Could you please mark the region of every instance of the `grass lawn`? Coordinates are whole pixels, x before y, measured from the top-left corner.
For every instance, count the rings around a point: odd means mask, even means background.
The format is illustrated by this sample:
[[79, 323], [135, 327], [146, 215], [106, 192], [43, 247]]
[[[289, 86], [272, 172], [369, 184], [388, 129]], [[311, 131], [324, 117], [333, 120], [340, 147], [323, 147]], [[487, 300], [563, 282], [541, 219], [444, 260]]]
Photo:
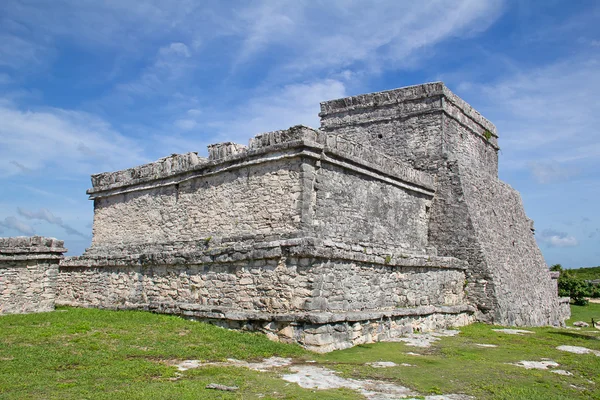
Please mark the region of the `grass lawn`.
[[[590, 354], [581, 355], [558, 351], [555, 346], [570, 345], [600, 350], [600, 330], [580, 329], [535, 328], [532, 335], [516, 336], [494, 332], [492, 325], [476, 324], [462, 328], [460, 335], [445, 338], [428, 348], [411, 347], [403, 343], [377, 343], [322, 355], [306, 351], [298, 346], [275, 343], [258, 334], [236, 332], [171, 316], [125, 311], [118, 312], [90, 309], [62, 308], [52, 313], [0, 316], [0, 399], [7, 399], [242, 399], [363, 399], [359, 393], [348, 389], [308, 390], [282, 380], [280, 376], [286, 369], [258, 372], [238, 367], [211, 366], [188, 370], [179, 375], [175, 367], [167, 365], [169, 361], [190, 359], [220, 361], [232, 358], [243, 360], [260, 360], [274, 355], [293, 358], [296, 365], [315, 360], [314, 365], [336, 370], [342, 377], [375, 379], [406, 386], [423, 394], [464, 393], [483, 399], [600, 399], [600, 357]], [[556, 369], [568, 370], [573, 376], [558, 375], [548, 370], [529, 370], [508, 364], [523, 360], [538, 361], [547, 358], [561, 364]], [[582, 307], [573, 306], [573, 318], [568, 321], [600, 319], [600, 303]], [[221, 392], [204, 389], [210, 382], [241, 388], [236, 392]], [[388, 368], [374, 368], [364, 364], [373, 361], [393, 361], [399, 366]], [[476, 343], [497, 345], [493, 348], [479, 347]]]

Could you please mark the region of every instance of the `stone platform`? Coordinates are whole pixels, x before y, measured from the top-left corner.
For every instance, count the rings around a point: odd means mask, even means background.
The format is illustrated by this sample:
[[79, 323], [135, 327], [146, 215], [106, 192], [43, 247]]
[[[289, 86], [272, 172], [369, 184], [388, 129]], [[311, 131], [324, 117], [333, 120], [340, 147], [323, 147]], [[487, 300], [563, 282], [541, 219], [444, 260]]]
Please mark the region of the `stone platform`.
[[287, 342], [296, 342], [312, 350], [323, 352], [398, 336], [402, 334], [465, 325], [473, 321], [474, 308], [464, 303], [465, 263], [454, 258], [396, 253], [384, 248], [353, 246], [315, 238], [300, 238], [268, 242], [237, 238], [213, 238], [209, 241], [190, 243], [188, 248], [169, 252], [146, 249], [143, 253], [118, 256], [89, 256], [66, 258], [60, 266], [58, 304], [113, 309], [133, 309], [175, 314], [232, 328], [265, 332], [272, 338]]

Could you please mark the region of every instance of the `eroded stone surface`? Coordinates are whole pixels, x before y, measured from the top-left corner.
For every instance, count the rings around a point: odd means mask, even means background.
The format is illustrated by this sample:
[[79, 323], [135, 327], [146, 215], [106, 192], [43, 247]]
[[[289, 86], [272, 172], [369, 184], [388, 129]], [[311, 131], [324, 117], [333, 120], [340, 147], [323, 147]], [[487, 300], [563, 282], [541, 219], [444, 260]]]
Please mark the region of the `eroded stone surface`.
[[63, 254], [67, 251], [64, 247], [64, 242], [53, 238], [35, 236], [28, 237], [0, 238], [0, 315], [5, 314], [45, 312], [54, 310], [58, 270], [58, 264]]
[[371, 362], [366, 364], [374, 368], [386, 368], [399, 366], [396, 363], [387, 361], [381, 361], [377, 362]]
[[426, 348], [431, 346], [434, 342], [438, 341], [443, 337], [448, 337], [457, 335], [461, 332], [457, 330], [442, 330], [434, 332], [411, 334], [401, 337], [388, 339], [385, 341], [396, 342], [405, 342], [408, 346], [421, 347]]
[[[336, 372], [328, 369], [314, 366], [294, 366], [289, 369], [294, 373], [282, 375], [284, 380], [295, 383], [304, 388], [322, 390], [329, 389], [346, 388], [356, 390], [370, 400], [381, 400], [404, 399], [419, 395], [408, 388], [386, 382], [374, 380], [359, 380], [339, 377]], [[447, 395], [425, 396], [425, 399], [432, 400], [453, 400], [472, 399], [468, 396], [455, 394]]]
[[537, 326], [562, 324], [570, 312], [567, 304], [558, 298], [556, 286], [532, 234], [533, 222], [526, 217], [519, 193], [498, 179], [498, 138], [495, 126], [453, 93], [441, 82], [427, 84], [329, 101], [321, 104], [321, 129], [328, 133], [339, 135], [375, 148], [420, 170], [435, 174], [438, 179], [438, 185], [432, 206], [429, 230], [430, 243], [437, 247], [439, 254], [454, 256], [468, 261], [470, 266], [467, 272], [469, 299], [479, 307], [478, 319], [504, 325]]
[[545, 360], [541, 361], [520, 361], [516, 363], [512, 363], [511, 365], [519, 366], [524, 368], [527, 369], [536, 369], [545, 370], [550, 368], [554, 368], [559, 366], [559, 364], [553, 361], [549, 360]]
[[179, 362], [170, 363], [180, 371], [184, 371], [207, 366], [216, 366], [227, 367], [231, 366], [238, 367], [242, 367], [257, 371], [264, 372], [270, 369], [283, 367], [291, 365], [292, 359], [288, 358], [272, 357], [271, 358], [265, 359], [261, 362], [250, 362], [233, 359], [229, 359], [225, 362], [203, 362], [199, 360], [186, 360]]
[[520, 196], [513, 188], [498, 180], [498, 141], [495, 127], [439, 82], [326, 102], [321, 105], [321, 130], [300, 126], [258, 135], [246, 146], [228, 142], [210, 145], [208, 160], [191, 153], [166, 157], [156, 162], [124, 170], [94, 175], [88, 193], [94, 201], [94, 238], [84, 255], [62, 262], [58, 282], [61, 304], [173, 313], [233, 328], [263, 331], [272, 339], [298, 343], [317, 351], [330, 351], [422, 331], [458, 327], [479, 320], [518, 326], [561, 325], [569, 311], [568, 300], [557, 298], [556, 276], [548, 272], [532, 233], [533, 225], [524, 212]]
[[555, 348], [562, 351], [573, 353], [576, 354], [593, 354], [600, 357], [600, 351], [589, 349], [584, 347], [567, 345], [562, 345]]
[[518, 329], [492, 329], [493, 331], [503, 333], [513, 335], [517, 335], [532, 334], [535, 332], [531, 331]]

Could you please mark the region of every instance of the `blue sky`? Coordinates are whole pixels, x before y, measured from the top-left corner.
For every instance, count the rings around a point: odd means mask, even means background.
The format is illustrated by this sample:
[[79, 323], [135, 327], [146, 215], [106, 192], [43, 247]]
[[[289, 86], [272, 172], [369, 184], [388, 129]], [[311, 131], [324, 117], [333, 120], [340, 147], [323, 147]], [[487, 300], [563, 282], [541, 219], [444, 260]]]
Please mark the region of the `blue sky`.
[[496, 124], [500, 137], [500, 177], [521, 192], [528, 215], [536, 221], [536, 236], [547, 262], [572, 267], [600, 265], [600, 29], [600, 3], [596, 1], [504, 1], [500, 0], [380, 1], [250, 1], [24, 0], [0, 1], [0, 236], [40, 234], [64, 239], [71, 255], [80, 254], [90, 243], [93, 205], [86, 197], [90, 174], [130, 167], [175, 153], [196, 151], [205, 156], [207, 144], [228, 140], [244, 143], [255, 134], [300, 124], [318, 127], [319, 101], [440, 80]]

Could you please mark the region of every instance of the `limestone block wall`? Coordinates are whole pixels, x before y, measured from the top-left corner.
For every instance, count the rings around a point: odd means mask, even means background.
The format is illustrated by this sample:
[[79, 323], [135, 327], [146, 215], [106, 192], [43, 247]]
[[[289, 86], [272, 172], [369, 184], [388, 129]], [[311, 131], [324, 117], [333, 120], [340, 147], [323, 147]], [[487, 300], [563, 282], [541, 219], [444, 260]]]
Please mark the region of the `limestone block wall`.
[[0, 315], [5, 314], [26, 313], [52, 311], [54, 308], [56, 292], [56, 283], [58, 272], [58, 265], [63, 253], [67, 251], [63, 246], [63, 242], [55, 239], [36, 236], [27, 237], [0, 238]]
[[321, 126], [325, 132], [350, 138], [355, 141], [368, 144], [389, 155], [418, 169], [433, 173], [437, 176], [436, 193], [429, 212], [429, 244], [437, 248], [439, 255], [456, 257], [468, 261], [467, 275], [469, 300], [477, 305], [479, 320], [511, 325], [557, 325], [564, 321], [564, 307], [560, 306], [545, 263], [533, 236], [519, 196], [512, 188], [498, 180], [498, 139], [495, 127], [467, 104], [451, 92], [441, 83], [433, 83], [331, 101], [321, 104]]
[[159, 243], [167, 241], [182, 241], [205, 238], [216, 234], [225, 235], [248, 233], [288, 233], [299, 229], [300, 215], [300, 159], [286, 160], [243, 167], [235, 170], [202, 176], [171, 185], [159, 186], [97, 198], [95, 202], [93, 244], [105, 246], [122, 243]]
[[135, 309], [176, 314], [207, 321], [228, 327], [264, 331], [274, 339], [299, 343], [315, 351], [328, 351], [383, 339], [418, 330], [428, 330], [464, 325], [472, 322], [473, 309], [464, 302], [465, 263], [452, 258], [429, 256], [407, 256], [382, 249], [321, 240], [315, 237], [281, 241], [212, 246], [193, 252], [185, 251], [123, 256], [87, 256], [67, 258], [62, 262], [58, 279], [58, 304], [115, 309]]
[[253, 139], [248, 147], [230, 143], [209, 145], [209, 159], [202, 159], [189, 155], [174, 156], [128, 170], [96, 175], [92, 179], [94, 187], [88, 191], [95, 205], [92, 247], [85, 254], [111, 253], [117, 249], [132, 248], [141, 245], [158, 248], [167, 243], [199, 243], [217, 237], [258, 235], [269, 236], [273, 239], [312, 236], [359, 243], [395, 246], [408, 252], [425, 253], [427, 245], [427, 212], [435, 190], [435, 183], [432, 176], [378, 153], [368, 146], [358, 145], [346, 139], [339, 139], [305, 127], [295, 127], [288, 130], [262, 134]]
[[[447, 159], [459, 157], [470, 165], [477, 165], [488, 170], [497, 176], [497, 160], [498, 140], [495, 126], [447, 88], [440, 82], [436, 82], [387, 91], [328, 101], [321, 103], [321, 129], [330, 134], [340, 135], [360, 143], [367, 143], [378, 150], [412, 166], [417, 169], [437, 173], [438, 169], [443, 167]], [[489, 139], [485, 137], [486, 131], [490, 133]]]
[[463, 304], [464, 264], [455, 259], [426, 256], [412, 258], [402, 254], [374, 254], [374, 248], [353, 248], [342, 243], [324, 242], [317, 239], [297, 239], [284, 242], [255, 243], [247, 246], [217, 247], [194, 253], [163, 253], [141, 258], [74, 257], [65, 259], [61, 265], [59, 277], [59, 303], [64, 304], [116, 308], [124, 305], [146, 309], [149, 304], [183, 304], [270, 313], [325, 311], [337, 312], [387, 310], [406, 307], [429, 306], [453, 306]]
[[324, 162], [315, 170], [316, 178], [314, 198], [314, 232], [316, 236], [330, 238], [336, 241], [345, 241], [351, 243], [380, 243], [395, 247], [399, 251], [403, 250], [413, 253], [424, 252], [428, 244], [428, 234], [427, 225], [429, 216], [427, 211], [431, 203], [431, 195], [415, 193], [379, 180], [350, 171], [334, 164]]
[[497, 305], [489, 312], [489, 317], [492, 322], [499, 321], [519, 326], [535, 326], [556, 324], [564, 318], [560, 309], [557, 290], [540, 250], [536, 243], [530, 221], [525, 214], [519, 193], [501, 180], [490, 180], [488, 175], [479, 171], [465, 169], [460, 173], [463, 177], [464, 199], [469, 213], [472, 221], [474, 234], [485, 260], [484, 268], [481, 274], [472, 274], [475, 286], [478, 280], [493, 282], [493, 296]]

